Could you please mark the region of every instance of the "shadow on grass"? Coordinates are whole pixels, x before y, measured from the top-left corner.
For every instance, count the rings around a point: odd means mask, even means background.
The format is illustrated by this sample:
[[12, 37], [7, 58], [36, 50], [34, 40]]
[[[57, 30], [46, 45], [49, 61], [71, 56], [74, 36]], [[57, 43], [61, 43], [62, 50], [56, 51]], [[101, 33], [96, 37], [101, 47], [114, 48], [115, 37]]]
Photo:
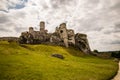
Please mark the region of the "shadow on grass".
[[18, 45], [24, 48], [29, 50], [34, 51], [34, 49], [24, 44], [20, 44]]
[[68, 47], [70, 48], [65, 48], [65, 50], [73, 56], [79, 57], [87, 55], [85, 54], [78, 49], [74, 47]]

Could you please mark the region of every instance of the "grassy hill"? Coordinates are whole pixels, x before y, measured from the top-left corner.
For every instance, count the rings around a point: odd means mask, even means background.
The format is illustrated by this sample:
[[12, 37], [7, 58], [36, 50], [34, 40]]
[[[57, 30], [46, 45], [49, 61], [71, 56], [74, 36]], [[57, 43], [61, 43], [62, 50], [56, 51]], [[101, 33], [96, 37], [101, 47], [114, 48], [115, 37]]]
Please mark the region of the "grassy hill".
[[[66, 48], [58, 46], [42, 45], [19, 45], [16, 43], [9, 43], [6, 41], [0, 41], [0, 80], [107, 80], [109, 79], [116, 74], [118, 68], [118, 64], [111, 59], [103, 59], [92, 56], [85, 55], [79, 51], [71, 48]], [[57, 53], [62, 54], [65, 58], [64, 60], [53, 57], [50, 56], [52, 55], [50, 54]]]

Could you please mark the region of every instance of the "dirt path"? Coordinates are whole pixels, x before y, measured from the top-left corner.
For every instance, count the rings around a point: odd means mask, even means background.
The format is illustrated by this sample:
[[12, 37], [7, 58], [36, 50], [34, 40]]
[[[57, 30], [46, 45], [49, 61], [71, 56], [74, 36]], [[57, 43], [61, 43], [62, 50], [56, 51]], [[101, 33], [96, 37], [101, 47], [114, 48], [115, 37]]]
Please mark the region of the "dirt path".
[[119, 63], [119, 69], [117, 75], [111, 80], [120, 80], [120, 61]]

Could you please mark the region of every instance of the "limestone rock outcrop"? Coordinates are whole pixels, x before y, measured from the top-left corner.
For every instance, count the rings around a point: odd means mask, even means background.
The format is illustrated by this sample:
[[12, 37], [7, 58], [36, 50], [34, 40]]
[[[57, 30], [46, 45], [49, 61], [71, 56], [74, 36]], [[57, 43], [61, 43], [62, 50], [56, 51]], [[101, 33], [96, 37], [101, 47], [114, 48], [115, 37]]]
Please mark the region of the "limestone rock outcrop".
[[89, 45], [88, 38], [87, 40], [87, 36], [88, 35], [84, 34], [77, 33], [75, 36], [75, 46], [81, 50], [82, 51], [86, 53], [90, 53], [91, 51]]

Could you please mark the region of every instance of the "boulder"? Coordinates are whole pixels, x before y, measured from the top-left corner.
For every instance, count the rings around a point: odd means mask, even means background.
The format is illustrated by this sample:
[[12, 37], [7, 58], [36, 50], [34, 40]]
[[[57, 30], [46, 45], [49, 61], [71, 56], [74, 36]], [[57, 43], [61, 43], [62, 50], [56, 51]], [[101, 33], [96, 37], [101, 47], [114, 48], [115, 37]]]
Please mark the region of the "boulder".
[[50, 56], [55, 57], [60, 59], [64, 59], [64, 56], [60, 54], [53, 54]]

